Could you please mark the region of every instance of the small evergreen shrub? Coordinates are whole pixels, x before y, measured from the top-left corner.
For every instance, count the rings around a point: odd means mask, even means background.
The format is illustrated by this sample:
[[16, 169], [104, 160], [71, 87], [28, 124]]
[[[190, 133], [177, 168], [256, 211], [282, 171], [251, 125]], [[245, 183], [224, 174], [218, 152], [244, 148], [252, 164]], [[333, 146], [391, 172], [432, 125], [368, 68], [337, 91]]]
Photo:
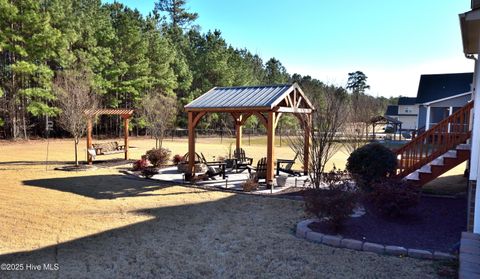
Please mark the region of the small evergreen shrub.
[[314, 215], [328, 224], [333, 231], [337, 232], [341, 230], [345, 221], [352, 213], [357, 201], [357, 193], [351, 186], [348, 180], [343, 179], [343, 174], [338, 174], [330, 173], [328, 180], [328, 188], [314, 188], [306, 190], [304, 194], [305, 208], [306, 213]]
[[347, 170], [351, 173], [352, 177], [360, 188], [365, 191], [368, 192], [372, 190], [371, 184], [394, 174], [397, 166], [397, 160], [395, 154], [388, 148], [378, 143], [370, 143], [353, 151], [347, 161]]
[[373, 184], [373, 191], [368, 196], [370, 201], [378, 212], [388, 217], [396, 217], [402, 215], [409, 209], [418, 205], [420, 198], [420, 189], [407, 181], [392, 178], [388, 178]]
[[146, 154], [148, 159], [154, 167], [158, 167], [165, 166], [168, 162], [170, 159], [171, 151], [165, 148], [162, 148], [158, 149], [153, 149], [149, 150]]

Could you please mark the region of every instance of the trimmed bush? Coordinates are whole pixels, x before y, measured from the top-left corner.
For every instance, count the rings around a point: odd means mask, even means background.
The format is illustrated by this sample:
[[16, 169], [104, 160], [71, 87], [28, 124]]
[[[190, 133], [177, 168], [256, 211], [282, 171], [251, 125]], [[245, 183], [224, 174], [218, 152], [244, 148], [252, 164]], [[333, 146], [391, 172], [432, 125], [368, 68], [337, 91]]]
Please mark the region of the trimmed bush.
[[341, 230], [345, 221], [352, 213], [357, 201], [357, 194], [348, 181], [341, 178], [342, 176], [331, 173], [328, 188], [314, 188], [306, 190], [304, 194], [305, 208], [306, 213], [314, 215], [327, 224], [333, 231], [337, 232]]
[[133, 163], [133, 168], [132, 166], [133, 171], [141, 171], [147, 168], [150, 162], [148, 160], [146, 156], [147, 155], [143, 155], [141, 159]]
[[173, 156], [172, 162], [176, 165], [177, 165], [182, 162], [184, 161], [184, 157], [181, 155], [177, 154]]
[[378, 212], [388, 217], [396, 217], [401, 215], [408, 211], [409, 209], [418, 205], [420, 198], [420, 189], [407, 181], [389, 178], [373, 184], [373, 191], [367, 196]]
[[358, 186], [364, 191], [369, 192], [372, 190], [372, 184], [394, 174], [397, 164], [397, 160], [395, 154], [388, 148], [378, 143], [370, 143], [354, 151], [347, 160], [347, 170], [351, 173], [352, 177], [356, 181]]
[[162, 148], [158, 149], [154, 149], [147, 151], [146, 155], [148, 159], [154, 167], [159, 167], [164, 166], [168, 163], [170, 159], [171, 151], [165, 148]]

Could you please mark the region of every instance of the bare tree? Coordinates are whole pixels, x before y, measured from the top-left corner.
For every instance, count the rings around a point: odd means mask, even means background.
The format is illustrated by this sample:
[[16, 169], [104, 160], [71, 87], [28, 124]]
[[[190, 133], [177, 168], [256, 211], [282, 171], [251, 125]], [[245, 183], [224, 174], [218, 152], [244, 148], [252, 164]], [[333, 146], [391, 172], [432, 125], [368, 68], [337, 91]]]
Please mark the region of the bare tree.
[[[316, 109], [312, 114], [312, 125], [311, 129], [301, 129], [302, 136], [289, 136], [289, 145], [299, 156], [303, 162], [304, 135], [305, 131], [309, 131], [311, 139], [309, 154], [309, 162], [310, 178], [315, 188], [320, 188], [324, 176], [326, 164], [342, 146], [336, 141], [337, 134], [346, 122], [347, 102], [347, 94], [344, 88], [331, 86], [324, 86], [322, 90], [314, 96], [309, 96]], [[304, 115], [300, 115], [302, 126], [308, 125], [308, 118]]]
[[95, 93], [92, 89], [91, 84], [91, 77], [90, 73], [83, 69], [81, 70], [66, 70], [59, 73], [54, 82], [54, 90], [57, 96], [58, 105], [62, 112], [59, 114], [58, 122], [62, 128], [69, 132], [73, 136], [75, 144], [75, 165], [78, 166], [78, 144], [81, 138], [85, 134], [87, 127], [87, 123], [84, 112], [88, 109], [95, 109], [98, 105], [98, 100]]
[[344, 135], [344, 146], [349, 155], [353, 151], [366, 144], [369, 139], [369, 133], [368, 129], [371, 123], [370, 122], [372, 118], [383, 113], [384, 108], [381, 101], [371, 96], [364, 94], [351, 95], [350, 105], [347, 112], [348, 116], [347, 124], [344, 127], [343, 133]]
[[159, 92], [154, 92], [146, 95], [143, 99], [141, 104], [142, 106], [142, 116], [146, 122], [146, 127], [152, 136], [155, 138], [156, 142], [155, 141], [156, 148], [161, 148], [162, 146], [164, 136], [167, 129], [172, 127], [175, 121], [176, 111], [176, 102], [175, 98], [163, 95]]

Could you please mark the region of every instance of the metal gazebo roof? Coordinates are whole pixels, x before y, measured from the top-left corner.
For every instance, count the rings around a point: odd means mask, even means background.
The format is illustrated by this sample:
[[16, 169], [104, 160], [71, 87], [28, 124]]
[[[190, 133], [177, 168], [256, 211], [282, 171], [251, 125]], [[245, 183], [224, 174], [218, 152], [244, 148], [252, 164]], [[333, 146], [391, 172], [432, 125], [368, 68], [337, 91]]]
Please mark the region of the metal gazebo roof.
[[301, 95], [304, 102], [301, 108], [314, 109], [314, 108], [310, 101], [306, 98], [304, 93], [298, 85], [296, 83], [292, 84], [273, 85], [263, 86], [253, 86], [231, 87], [215, 87], [185, 106], [186, 111], [203, 111], [207, 110], [216, 111], [247, 110], [259, 110], [268, 111], [279, 105], [292, 91], [296, 91]]

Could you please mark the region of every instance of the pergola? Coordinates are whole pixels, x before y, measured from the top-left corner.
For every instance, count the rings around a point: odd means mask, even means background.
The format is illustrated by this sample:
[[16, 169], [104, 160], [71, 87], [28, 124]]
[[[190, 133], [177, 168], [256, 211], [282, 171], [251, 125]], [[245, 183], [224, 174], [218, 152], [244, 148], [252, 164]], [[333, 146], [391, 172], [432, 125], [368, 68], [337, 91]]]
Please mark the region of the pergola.
[[[132, 116], [135, 110], [129, 109], [91, 109], [84, 112], [87, 119], [87, 150], [91, 150], [93, 148], [92, 139], [92, 122], [93, 118], [99, 115], [119, 115], [123, 118], [124, 128], [124, 148], [125, 160], [128, 160], [128, 138], [129, 134], [128, 132], [129, 120]], [[93, 156], [88, 152], [87, 158], [88, 164], [92, 164], [93, 160]]]
[[389, 124], [394, 126], [394, 140], [396, 139], [396, 135], [397, 131], [402, 129], [402, 122], [394, 118], [387, 116], [375, 116], [370, 119], [370, 124], [372, 125], [373, 129], [373, 139], [375, 139], [375, 126], [378, 125], [387, 125]]
[[267, 128], [267, 184], [272, 185], [274, 176], [274, 159], [275, 129], [282, 114], [285, 113], [293, 113], [300, 121], [305, 131], [304, 135], [304, 173], [308, 174], [309, 158], [310, 132], [312, 117], [311, 115], [315, 108], [298, 85], [294, 84], [267, 86], [229, 87], [215, 87], [185, 106], [185, 109], [188, 114], [188, 132], [189, 138], [188, 145], [190, 174], [194, 175], [195, 153], [195, 128], [203, 116], [208, 113], [228, 113], [233, 117], [235, 125], [236, 137], [236, 149], [241, 148], [242, 134], [242, 127], [250, 116], [255, 116]]

